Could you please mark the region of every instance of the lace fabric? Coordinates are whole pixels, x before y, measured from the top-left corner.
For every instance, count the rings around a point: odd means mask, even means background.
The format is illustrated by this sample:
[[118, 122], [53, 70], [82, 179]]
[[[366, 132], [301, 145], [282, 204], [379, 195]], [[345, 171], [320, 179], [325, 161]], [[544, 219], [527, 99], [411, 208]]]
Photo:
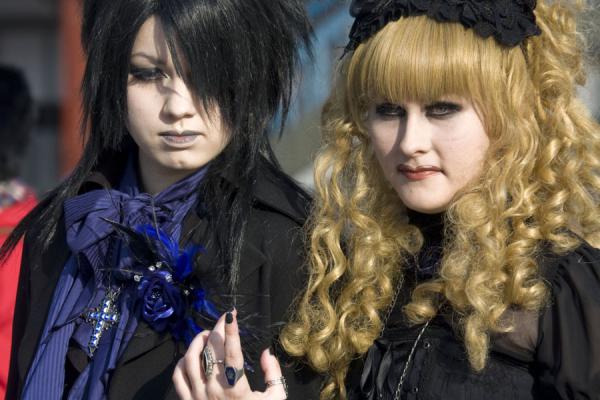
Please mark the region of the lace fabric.
[[361, 44], [380, 30], [391, 21], [395, 21], [403, 17], [425, 15], [439, 22], [457, 22], [468, 28], [472, 29], [479, 35], [485, 38], [493, 36], [497, 42], [505, 46], [512, 47], [517, 46], [527, 37], [541, 34], [540, 30], [536, 23], [535, 15], [533, 11], [536, 5], [536, 0], [383, 0], [353, 0], [349, 13], [356, 19], [349, 35], [349, 42], [345, 49], [345, 53], [355, 50]]

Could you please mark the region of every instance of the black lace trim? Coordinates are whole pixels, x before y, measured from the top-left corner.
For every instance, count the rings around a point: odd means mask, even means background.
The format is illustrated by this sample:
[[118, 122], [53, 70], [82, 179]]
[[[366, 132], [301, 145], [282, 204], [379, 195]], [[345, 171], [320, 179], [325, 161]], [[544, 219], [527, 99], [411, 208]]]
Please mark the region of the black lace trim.
[[493, 36], [498, 43], [510, 47], [518, 45], [527, 37], [541, 34], [540, 30], [536, 23], [534, 12], [537, 0], [353, 0], [350, 9], [350, 13], [355, 19], [349, 35], [349, 42], [345, 49], [345, 53], [355, 50], [357, 46], [376, 33], [388, 23], [409, 16], [425, 15], [440, 22], [458, 22], [467, 28], [471, 28], [479, 35], [485, 38]]

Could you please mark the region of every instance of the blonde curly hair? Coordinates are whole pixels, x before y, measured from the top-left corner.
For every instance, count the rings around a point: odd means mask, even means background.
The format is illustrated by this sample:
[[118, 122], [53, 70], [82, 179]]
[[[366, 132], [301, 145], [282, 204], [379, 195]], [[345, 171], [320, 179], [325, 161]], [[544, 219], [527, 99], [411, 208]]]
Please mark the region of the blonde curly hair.
[[382, 315], [391, 303], [396, 286], [402, 283], [404, 266], [419, 252], [423, 239], [418, 229], [407, 222], [406, 209], [385, 179], [370, 146], [364, 122], [367, 108], [378, 98], [400, 103], [407, 99], [428, 103], [448, 94], [469, 99], [480, 112], [491, 143], [480, 176], [457, 194], [445, 213], [446, 240], [438, 278], [417, 286], [404, 311], [410, 322], [420, 324], [436, 315], [441, 298], [458, 314], [471, 367], [479, 371], [486, 365], [490, 333], [511, 331], [512, 327], [500, 318], [511, 307], [538, 312], [545, 303], [549, 292], [540, 276], [536, 258], [544, 242], [556, 253], [568, 252], [584, 240], [594, 245], [600, 244], [600, 162], [600, 129], [576, 98], [575, 87], [585, 81], [581, 41], [575, 24], [576, 3], [538, 1], [536, 16], [542, 35], [527, 39], [520, 47], [508, 48], [480, 37], [457, 23], [438, 23], [424, 16], [404, 18], [389, 24], [341, 63], [338, 81], [323, 114], [323, 146], [315, 162], [316, 202], [308, 228], [310, 233], [310, 277], [307, 289], [298, 302], [295, 314], [280, 338], [288, 353], [305, 358], [314, 369], [326, 375], [321, 398], [345, 398], [345, 377], [351, 361], [365, 353], [382, 330]]

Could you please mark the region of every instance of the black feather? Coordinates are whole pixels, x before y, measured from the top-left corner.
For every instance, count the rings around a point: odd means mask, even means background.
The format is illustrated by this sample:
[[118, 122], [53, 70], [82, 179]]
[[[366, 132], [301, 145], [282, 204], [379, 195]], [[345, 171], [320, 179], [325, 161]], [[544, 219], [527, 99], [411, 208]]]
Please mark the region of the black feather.
[[161, 260], [161, 256], [160, 251], [155, 241], [150, 238], [146, 235], [134, 229], [114, 221], [104, 218], [101, 219], [110, 224], [114, 227], [116, 232], [127, 245], [136, 263], [146, 266], [154, 265], [156, 263]]

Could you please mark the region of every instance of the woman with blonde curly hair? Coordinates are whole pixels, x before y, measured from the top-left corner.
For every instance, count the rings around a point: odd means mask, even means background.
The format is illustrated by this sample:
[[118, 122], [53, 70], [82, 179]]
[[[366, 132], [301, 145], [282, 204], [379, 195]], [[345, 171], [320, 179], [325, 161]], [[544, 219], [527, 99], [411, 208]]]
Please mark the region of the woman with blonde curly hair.
[[326, 377], [321, 398], [380, 399], [503, 399], [600, 398], [600, 250], [600, 128], [575, 96], [575, 87], [585, 81], [582, 45], [575, 21], [584, 4], [561, 1], [507, 0], [354, 0], [350, 10], [355, 19], [337, 83], [324, 114], [324, 146], [316, 161], [316, 204], [312, 214], [310, 280], [294, 316], [281, 337], [286, 351], [304, 358]]

